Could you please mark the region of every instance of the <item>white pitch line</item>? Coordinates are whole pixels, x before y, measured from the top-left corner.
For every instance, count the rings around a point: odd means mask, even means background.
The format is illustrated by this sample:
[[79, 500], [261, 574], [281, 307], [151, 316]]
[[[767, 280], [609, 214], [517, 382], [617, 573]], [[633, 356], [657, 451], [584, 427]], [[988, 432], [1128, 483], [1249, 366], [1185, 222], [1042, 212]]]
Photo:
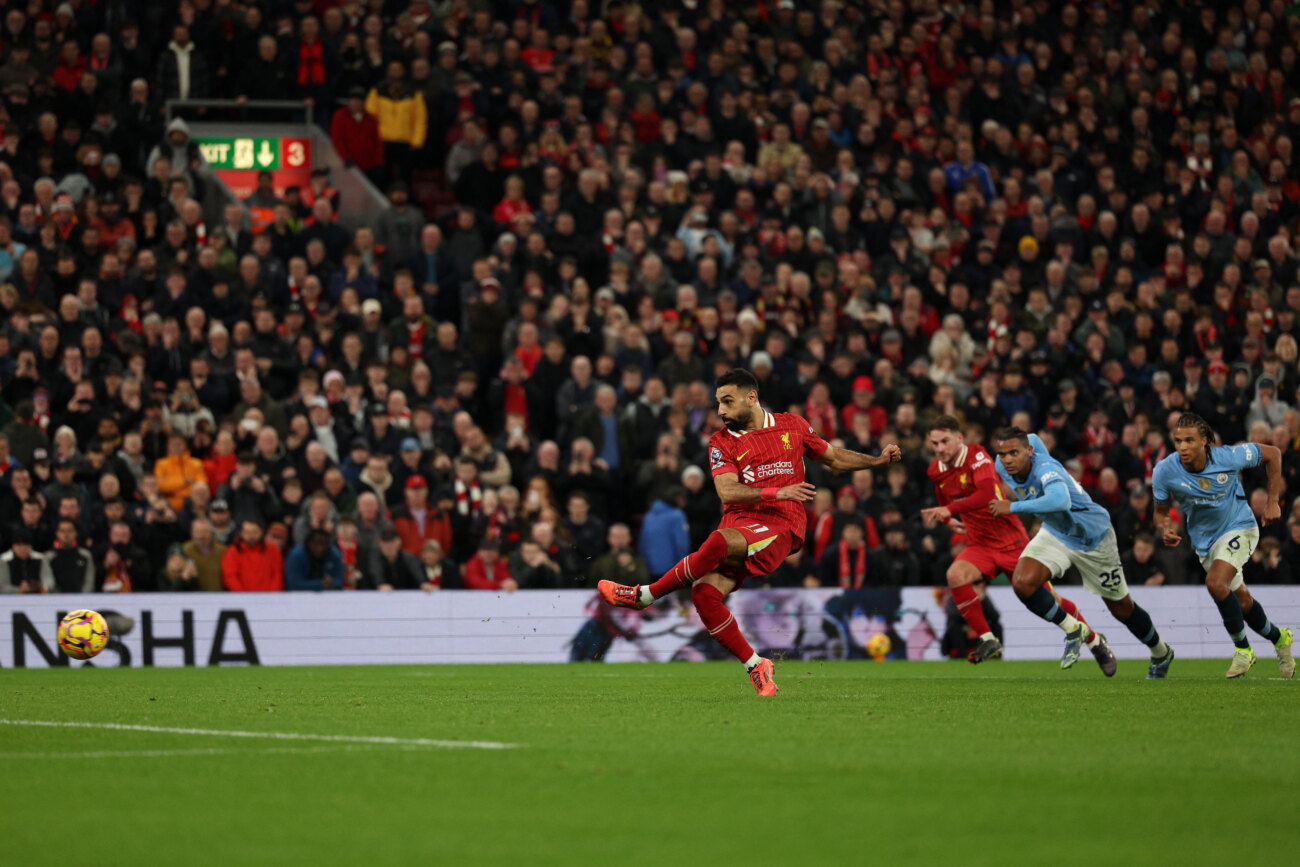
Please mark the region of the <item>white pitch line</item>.
[[162, 750], [52, 752], [0, 752], [0, 761], [8, 759], [87, 759], [110, 758], [146, 758], [163, 757], [245, 755], [261, 756], [270, 754], [279, 755], [314, 754], [371, 750], [372, 745], [341, 745], [339, 746], [293, 747], [243, 750], [228, 748], [213, 748]]
[[488, 741], [466, 741], [419, 738], [402, 738], [386, 736], [332, 735], [288, 732], [269, 732], [230, 730], [216, 730], [113, 723], [0, 719], [0, 725], [95, 729], [200, 736], [287, 740], [299, 740], [324, 742], [459, 749], [503, 750], [517, 748], [518, 744]]

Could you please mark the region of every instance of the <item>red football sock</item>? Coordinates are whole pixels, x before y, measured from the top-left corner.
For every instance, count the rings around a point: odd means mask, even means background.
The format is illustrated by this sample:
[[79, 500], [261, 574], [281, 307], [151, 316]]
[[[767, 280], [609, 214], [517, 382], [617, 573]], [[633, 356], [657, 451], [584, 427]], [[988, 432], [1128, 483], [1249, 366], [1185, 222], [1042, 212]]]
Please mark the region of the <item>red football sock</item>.
[[728, 544], [726, 538], [716, 530], [708, 536], [699, 549], [682, 560], [649, 587], [651, 595], [657, 600], [681, 587], [688, 586], [718, 568], [725, 561], [728, 551]]
[[981, 601], [973, 584], [967, 584], [951, 588], [951, 592], [957, 608], [964, 620], [977, 635], [983, 635], [991, 631], [982, 609]]
[[726, 649], [742, 662], [746, 662], [754, 655], [754, 651], [742, 634], [734, 617], [728, 608], [724, 605], [722, 592], [712, 584], [696, 583], [692, 588], [692, 598], [698, 613], [712, 636]]
[[1075, 604], [1070, 600], [1064, 597], [1060, 597], [1060, 607], [1068, 614], [1086, 625], [1088, 623]]

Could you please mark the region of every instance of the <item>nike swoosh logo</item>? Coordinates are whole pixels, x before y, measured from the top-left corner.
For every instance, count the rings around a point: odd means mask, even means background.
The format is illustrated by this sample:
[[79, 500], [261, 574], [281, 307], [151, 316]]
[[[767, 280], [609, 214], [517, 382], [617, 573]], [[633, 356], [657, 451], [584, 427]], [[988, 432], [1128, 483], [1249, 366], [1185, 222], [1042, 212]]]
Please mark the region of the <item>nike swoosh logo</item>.
[[750, 453], [751, 449], [737, 456], [736, 459], [738, 461], [742, 460]]

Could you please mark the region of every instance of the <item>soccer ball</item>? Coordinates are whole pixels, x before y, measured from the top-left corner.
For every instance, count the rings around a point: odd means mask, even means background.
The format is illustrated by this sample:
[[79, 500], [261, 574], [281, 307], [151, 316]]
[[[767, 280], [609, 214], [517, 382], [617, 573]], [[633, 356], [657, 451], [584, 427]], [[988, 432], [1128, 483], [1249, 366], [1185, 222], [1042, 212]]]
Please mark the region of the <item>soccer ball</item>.
[[867, 652], [874, 660], [883, 660], [890, 652], [892, 645], [890, 638], [886, 633], [877, 633], [867, 640], [866, 647]]
[[88, 659], [95, 656], [103, 650], [109, 638], [109, 631], [104, 617], [97, 612], [83, 609], [71, 612], [64, 617], [58, 626], [58, 644], [68, 656], [77, 659]]

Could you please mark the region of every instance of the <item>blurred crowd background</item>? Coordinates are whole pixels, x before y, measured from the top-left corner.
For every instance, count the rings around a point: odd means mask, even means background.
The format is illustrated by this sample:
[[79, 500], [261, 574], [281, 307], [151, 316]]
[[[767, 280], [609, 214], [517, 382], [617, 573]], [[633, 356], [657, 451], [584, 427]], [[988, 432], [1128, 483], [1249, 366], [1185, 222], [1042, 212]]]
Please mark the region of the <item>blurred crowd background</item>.
[[[934, 495], [925, 479], [927, 423], [944, 412], [962, 418], [969, 443], [1010, 422], [1038, 432], [1114, 520], [1131, 584], [1200, 581], [1189, 550], [1157, 548], [1148, 482], [1182, 410], [1202, 413], [1226, 442], [1265, 441], [1282, 448], [1289, 492], [1300, 491], [1297, 355], [1300, 86], [1300, 18], [1294, 4], [1259, 2], [1048, 2], [613, 0], [296, 0], [292, 2], [5, 2], [0, 5], [0, 578], [0, 592], [582, 587], [606, 577], [632, 584], [666, 570], [714, 527], [720, 507], [704, 468], [716, 373], [737, 365], [754, 369], [769, 408], [800, 413], [827, 439], [864, 452], [898, 441], [906, 459], [885, 471], [834, 478], [818, 465], [806, 547], [770, 580], [782, 585], [938, 585], [962, 538], [918, 517]], [[168, 100], [308, 101], [349, 172], [362, 172], [389, 200], [377, 220], [349, 221], [327, 168], [304, 187], [277, 191], [269, 174], [246, 201], [209, 216], [199, 204], [215, 178], [183, 119], [166, 122]], [[1288, 582], [1300, 547], [1300, 510], [1287, 501], [1247, 571], [1251, 582]], [[1246, 492], [1262, 514], [1263, 478], [1249, 473]]]

